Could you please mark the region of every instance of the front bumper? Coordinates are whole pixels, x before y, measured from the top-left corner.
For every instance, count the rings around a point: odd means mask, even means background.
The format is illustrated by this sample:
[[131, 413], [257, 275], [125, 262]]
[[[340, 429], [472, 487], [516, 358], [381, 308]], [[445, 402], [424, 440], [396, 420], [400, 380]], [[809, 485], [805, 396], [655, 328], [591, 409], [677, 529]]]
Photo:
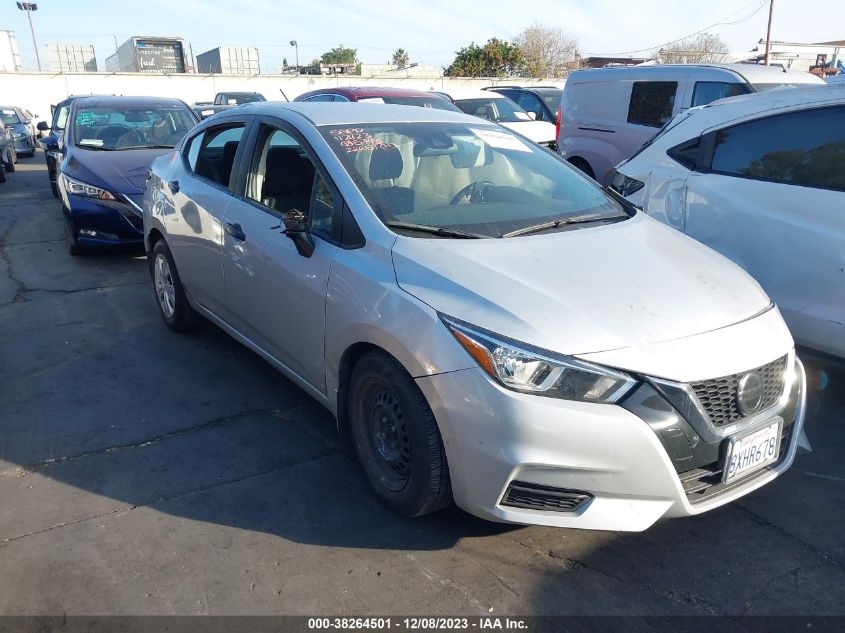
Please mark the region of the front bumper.
[[[455, 501], [460, 507], [477, 516], [494, 521], [616, 531], [642, 531], [661, 518], [696, 515], [728, 503], [768, 483], [791, 466], [803, 425], [805, 392], [803, 368], [798, 360], [788, 404], [782, 409], [790, 414], [791, 430], [779, 461], [697, 503], [690, 500], [674, 464], [654, 429], [645, 420], [622, 406], [566, 401], [512, 392], [495, 384], [479, 367], [416, 379], [428, 401], [438, 421], [448, 459]], [[593, 497], [572, 511], [547, 511], [501, 505], [507, 488], [513, 481], [589, 493]]]
[[32, 138], [27, 135], [15, 138], [14, 142], [15, 150], [18, 154], [35, 154], [35, 147], [33, 143]]
[[98, 200], [67, 193], [62, 185], [61, 189], [65, 213], [76, 235], [76, 239], [80, 246], [103, 248], [143, 244], [143, 225], [142, 216], [132, 208], [128, 202], [117, 201], [115, 202]]

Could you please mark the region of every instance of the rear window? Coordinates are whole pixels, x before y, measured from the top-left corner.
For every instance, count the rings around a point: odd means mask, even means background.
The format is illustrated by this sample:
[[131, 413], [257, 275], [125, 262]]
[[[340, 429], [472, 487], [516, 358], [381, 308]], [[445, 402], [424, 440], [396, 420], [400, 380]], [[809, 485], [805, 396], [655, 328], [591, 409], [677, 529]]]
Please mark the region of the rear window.
[[661, 127], [671, 118], [674, 107], [678, 84], [674, 82], [634, 82], [633, 84], [627, 120], [630, 123], [655, 127]]

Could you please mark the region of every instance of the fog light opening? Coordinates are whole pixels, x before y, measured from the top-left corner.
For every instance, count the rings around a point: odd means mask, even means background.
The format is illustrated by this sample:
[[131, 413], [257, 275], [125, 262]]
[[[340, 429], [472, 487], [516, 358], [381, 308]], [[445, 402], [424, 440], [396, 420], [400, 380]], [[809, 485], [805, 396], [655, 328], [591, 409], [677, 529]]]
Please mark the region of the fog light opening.
[[82, 228], [78, 231], [80, 236], [87, 237], [97, 237], [98, 233], [96, 230], [88, 228]]

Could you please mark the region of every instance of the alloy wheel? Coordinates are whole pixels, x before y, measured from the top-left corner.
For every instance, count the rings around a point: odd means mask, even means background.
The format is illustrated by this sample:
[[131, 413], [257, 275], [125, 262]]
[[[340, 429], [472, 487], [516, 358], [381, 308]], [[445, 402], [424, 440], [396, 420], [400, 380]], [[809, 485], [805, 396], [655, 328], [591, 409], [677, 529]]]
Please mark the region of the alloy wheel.
[[157, 254], [154, 264], [154, 281], [155, 289], [159, 304], [164, 316], [169, 319], [173, 318], [175, 311], [175, 289], [171, 271], [168, 260], [161, 254]]

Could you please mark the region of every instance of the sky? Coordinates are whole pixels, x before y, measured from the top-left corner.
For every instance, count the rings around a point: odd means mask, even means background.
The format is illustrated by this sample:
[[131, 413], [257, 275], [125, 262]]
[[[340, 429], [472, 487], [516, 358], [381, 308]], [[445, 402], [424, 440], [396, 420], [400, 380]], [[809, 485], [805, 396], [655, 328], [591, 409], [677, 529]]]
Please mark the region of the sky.
[[[750, 51], [765, 34], [769, 0], [709, 0], [705, 1], [615, 0], [490, 0], [470, 2], [461, 0], [406, 0], [400, 3], [384, 0], [155, 0], [37, 0], [38, 11], [32, 15], [42, 62], [46, 62], [46, 43], [94, 44], [100, 69], [104, 71], [104, 59], [115, 50], [114, 37], [120, 44], [133, 35], [182, 36], [196, 55], [217, 46], [258, 46], [262, 72], [277, 72], [285, 56], [289, 64], [295, 64], [295, 50], [288, 41], [299, 41], [299, 63], [306, 64], [330, 48], [341, 44], [357, 49], [360, 62], [387, 63], [393, 51], [402, 46], [410, 55], [412, 61], [439, 67], [448, 66], [457, 50], [473, 41], [480, 44], [492, 37], [511, 39], [524, 27], [536, 22], [561, 28], [577, 38], [583, 55], [647, 54], [651, 49], [704, 29], [722, 36], [733, 52]], [[845, 2], [825, 2], [823, 18], [804, 0], [779, 0], [775, 5], [773, 39], [794, 42], [814, 42], [845, 39]], [[16, 9], [15, 0], [1, 0], [0, 28], [15, 31], [25, 69], [35, 69], [35, 55], [25, 13]]]

